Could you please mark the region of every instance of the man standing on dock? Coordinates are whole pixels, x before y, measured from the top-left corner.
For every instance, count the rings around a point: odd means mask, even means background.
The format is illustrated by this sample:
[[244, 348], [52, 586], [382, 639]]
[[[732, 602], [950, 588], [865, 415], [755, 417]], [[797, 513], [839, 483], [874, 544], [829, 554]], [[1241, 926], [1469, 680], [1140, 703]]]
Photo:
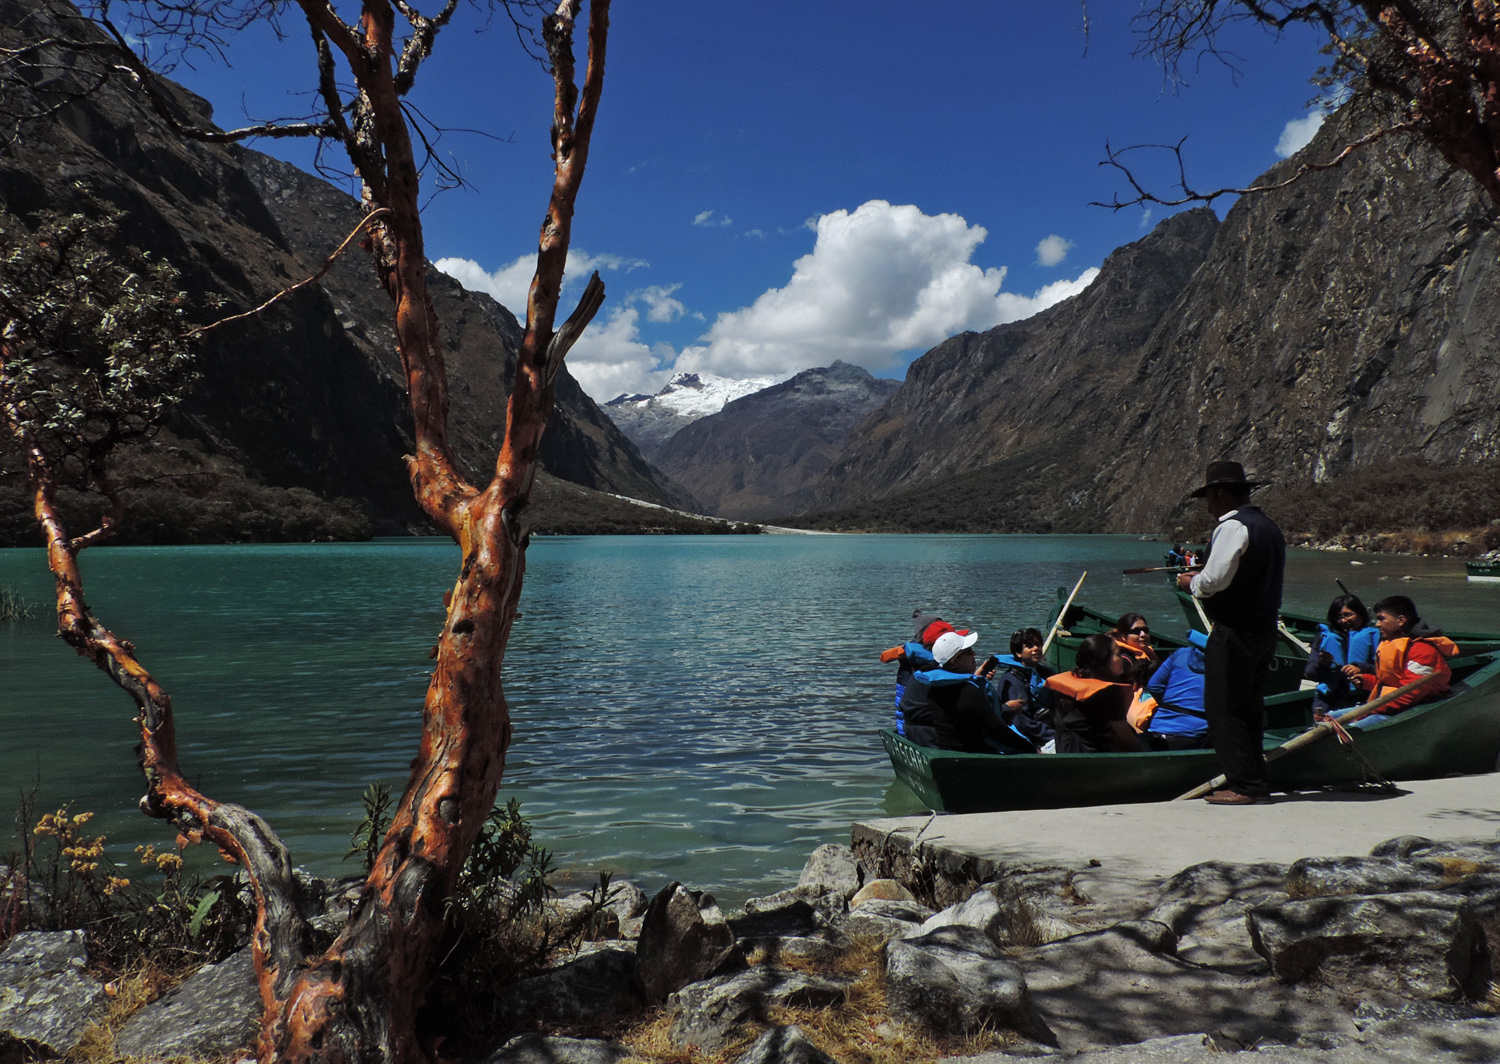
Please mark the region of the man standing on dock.
[[1178, 587], [1200, 599], [1212, 627], [1205, 651], [1205, 708], [1211, 741], [1226, 779], [1225, 787], [1206, 796], [1206, 802], [1223, 805], [1249, 805], [1268, 799], [1269, 792], [1263, 748], [1264, 707], [1261, 690], [1276, 647], [1285, 558], [1285, 540], [1277, 524], [1249, 502], [1251, 490], [1264, 484], [1248, 480], [1240, 463], [1224, 461], [1209, 464], [1205, 484], [1193, 493], [1217, 520], [1203, 570], [1178, 576]]

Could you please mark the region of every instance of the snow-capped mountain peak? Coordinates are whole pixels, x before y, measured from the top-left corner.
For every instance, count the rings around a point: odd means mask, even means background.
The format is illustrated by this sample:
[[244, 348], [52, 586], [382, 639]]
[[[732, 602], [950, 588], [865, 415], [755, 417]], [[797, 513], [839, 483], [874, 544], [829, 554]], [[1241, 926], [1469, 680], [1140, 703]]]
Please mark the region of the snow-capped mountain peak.
[[719, 412], [727, 403], [762, 390], [789, 378], [793, 373], [743, 379], [727, 378], [704, 372], [675, 374], [659, 392], [652, 396], [623, 394], [603, 405], [603, 409], [625, 434], [631, 438], [648, 458], [681, 428], [703, 417]]

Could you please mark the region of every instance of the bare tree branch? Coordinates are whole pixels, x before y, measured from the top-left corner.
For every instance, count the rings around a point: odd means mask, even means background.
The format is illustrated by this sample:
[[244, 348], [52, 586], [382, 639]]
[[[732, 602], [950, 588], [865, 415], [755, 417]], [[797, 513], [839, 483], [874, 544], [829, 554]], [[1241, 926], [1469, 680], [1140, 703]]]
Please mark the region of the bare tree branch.
[[[1336, 155], [1327, 161], [1302, 163], [1285, 179], [1271, 183], [1234, 188], [1221, 188], [1206, 192], [1195, 191], [1188, 185], [1182, 147], [1187, 138], [1183, 138], [1174, 145], [1153, 144], [1135, 145], [1116, 150], [1106, 144], [1107, 158], [1098, 165], [1112, 167], [1122, 173], [1136, 193], [1132, 198], [1122, 199], [1118, 195], [1110, 202], [1091, 201], [1090, 206], [1104, 207], [1115, 211], [1147, 203], [1171, 207], [1192, 203], [1209, 204], [1222, 197], [1271, 192], [1287, 188], [1311, 173], [1337, 168], [1358, 150], [1394, 134], [1416, 132], [1414, 123], [1400, 123], [1381, 128], [1348, 144]], [[1119, 160], [1128, 152], [1148, 149], [1168, 151], [1174, 154], [1178, 172], [1177, 186], [1183, 192], [1180, 197], [1168, 199], [1148, 190], [1129, 167]]]

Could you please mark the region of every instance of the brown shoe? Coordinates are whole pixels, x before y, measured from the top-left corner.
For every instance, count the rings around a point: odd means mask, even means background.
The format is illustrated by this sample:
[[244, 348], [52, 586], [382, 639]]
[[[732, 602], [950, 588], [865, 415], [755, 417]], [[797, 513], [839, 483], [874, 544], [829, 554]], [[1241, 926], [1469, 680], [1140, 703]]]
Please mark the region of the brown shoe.
[[1209, 804], [1222, 805], [1245, 805], [1256, 804], [1267, 800], [1228, 789], [1223, 789], [1212, 792], [1203, 799]]

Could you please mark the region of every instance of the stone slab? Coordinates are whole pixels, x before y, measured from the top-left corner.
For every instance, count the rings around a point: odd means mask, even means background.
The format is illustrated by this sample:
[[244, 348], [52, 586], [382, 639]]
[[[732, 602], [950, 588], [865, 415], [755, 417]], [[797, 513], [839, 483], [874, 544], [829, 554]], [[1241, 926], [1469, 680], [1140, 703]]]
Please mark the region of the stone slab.
[[914, 839], [925, 860], [953, 878], [983, 881], [1015, 870], [1053, 866], [1081, 869], [1076, 882], [1084, 892], [1098, 899], [1133, 896], [1142, 882], [1158, 882], [1188, 866], [1211, 860], [1290, 863], [1301, 857], [1365, 855], [1379, 842], [1404, 834], [1439, 839], [1494, 837], [1500, 829], [1500, 774], [1402, 783], [1396, 797], [1334, 791], [1279, 796], [1270, 804], [1242, 807], [1219, 807], [1196, 801], [876, 819], [854, 823], [850, 838], [861, 859], [883, 845], [909, 854]]

